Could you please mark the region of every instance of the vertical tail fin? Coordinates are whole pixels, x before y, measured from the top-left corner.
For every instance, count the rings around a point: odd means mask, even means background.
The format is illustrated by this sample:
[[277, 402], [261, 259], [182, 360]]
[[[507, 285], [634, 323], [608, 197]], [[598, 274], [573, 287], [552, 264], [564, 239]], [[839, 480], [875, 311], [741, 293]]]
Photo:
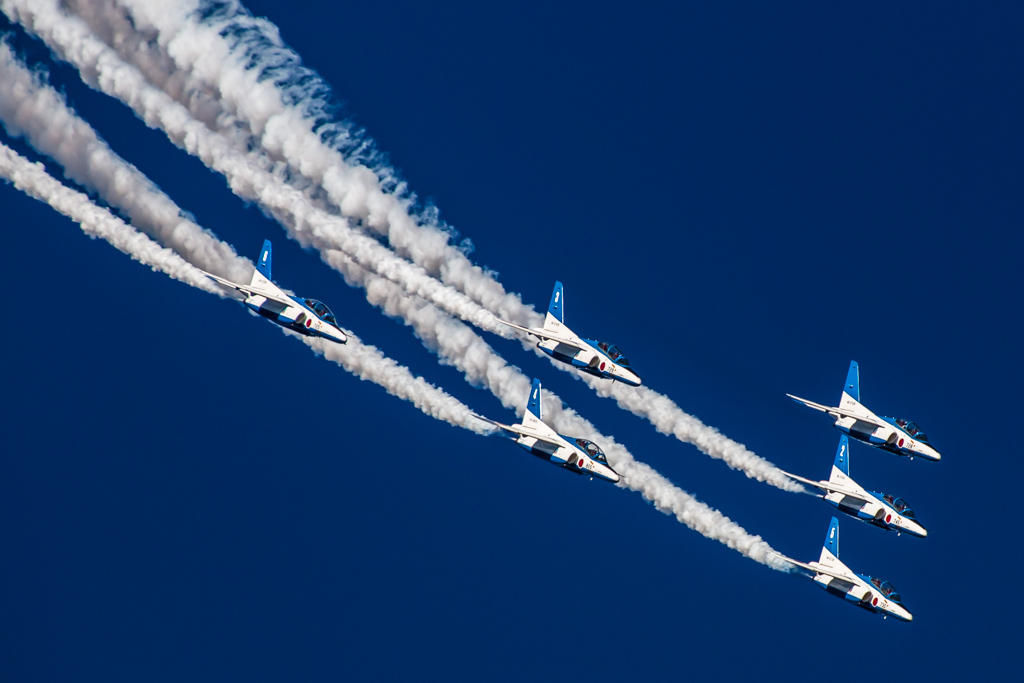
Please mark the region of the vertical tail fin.
[[848, 437], [842, 433], [839, 443], [829, 481], [834, 482], [840, 478], [839, 475], [849, 476], [849, 446]]
[[272, 281], [271, 271], [272, 259], [272, 248], [270, 240], [265, 240], [250, 283], [251, 286], [257, 286], [262, 283], [261, 278], [265, 278], [268, 282]]
[[839, 523], [837, 518], [832, 517], [828, 533], [824, 542], [819, 561], [823, 564], [832, 564], [830, 555], [838, 560], [839, 558]]
[[540, 398], [541, 384], [540, 380], [535, 378], [532, 384], [531, 392], [527, 408], [527, 412], [535, 416], [538, 420], [542, 419], [541, 396]]
[[554, 329], [558, 325], [552, 325], [552, 322], [564, 323], [564, 301], [563, 286], [561, 282], [556, 281], [552, 294], [547, 314], [544, 325], [544, 329]]
[[844, 387], [843, 393], [847, 394], [859, 403], [860, 402], [859, 379], [859, 367], [857, 361], [851, 361], [849, 368], [848, 373]]
[[526, 411], [524, 412], [522, 424], [527, 427], [534, 427], [541, 424], [542, 411], [541, 404], [541, 384], [539, 379], [534, 379], [532, 385]]

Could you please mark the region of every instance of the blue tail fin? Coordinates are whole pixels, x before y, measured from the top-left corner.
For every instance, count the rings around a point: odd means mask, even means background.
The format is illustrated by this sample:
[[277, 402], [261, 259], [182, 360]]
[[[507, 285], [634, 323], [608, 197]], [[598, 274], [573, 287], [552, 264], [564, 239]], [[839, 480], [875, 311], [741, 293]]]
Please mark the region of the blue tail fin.
[[846, 475], [849, 476], [849, 445], [848, 438], [844, 433], [840, 439], [833, 466]]
[[272, 280], [271, 274], [272, 254], [271, 240], [265, 240], [256, 266], [258, 271], [268, 280]]
[[837, 518], [832, 517], [828, 534], [823, 545], [823, 549], [827, 549], [830, 552], [837, 558], [839, 557], [839, 523]]
[[857, 361], [851, 361], [845, 385], [844, 386], [844, 391], [857, 401], [860, 402], [859, 379], [859, 367]]
[[563, 290], [563, 286], [561, 282], [556, 281], [549, 305], [548, 313], [556, 319], [559, 323], [564, 323]]
[[530, 397], [527, 408], [528, 412], [533, 414], [537, 419], [542, 419], [541, 408], [541, 383], [539, 379], [534, 379], [531, 390]]

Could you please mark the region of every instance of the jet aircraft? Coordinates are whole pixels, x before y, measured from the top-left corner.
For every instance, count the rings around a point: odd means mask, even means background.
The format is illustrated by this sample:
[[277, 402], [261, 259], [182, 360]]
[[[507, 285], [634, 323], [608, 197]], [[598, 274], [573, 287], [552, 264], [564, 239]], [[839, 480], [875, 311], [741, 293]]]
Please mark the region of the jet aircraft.
[[265, 240], [256, 268], [248, 285], [234, 283], [203, 271], [206, 276], [224, 286], [237, 290], [245, 296], [243, 303], [251, 310], [277, 324], [306, 336], [320, 337], [342, 344], [347, 342], [347, 335], [339, 328], [335, 317], [323, 303], [313, 299], [304, 299], [287, 294], [271, 281], [272, 248], [270, 240]]
[[568, 364], [596, 377], [617, 380], [632, 386], [641, 386], [641, 378], [631, 369], [628, 360], [618, 347], [605, 343], [582, 338], [578, 336], [564, 324], [564, 307], [563, 284], [556, 281], [543, 328], [527, 328], [499, 319], [501, 323], [527, 333], [541, 340], [536, 346], [556, 360]]
[[854, 518], [886, 530], [905, 532], [923, 539], [928, 533], [916, 520], [914, 513], [903, 499], [891, 495], [867, 491], [849, 476], [849, 444], [847, 435], [842, 433], [829, 481], [814, 481], [785, 472], [786, 475], [798, 481], [818, 488], [825, 492], [821, 497], [840, 511]]
[[788, 394], [791, 399], [827, 414], [835, 419], [835, 426], [843, 432], [856, 439], [877, 448], [899, 455], [906, 455], [912, 458], [920, 457], [933, 461], [940, 461], [942, 455], [929, 444], [927, 435], [913, 422], [907, 420], [887, 417], [879, 417], [860, 403], [859, 380], [859, 368], [856, 361], [851, 361], [845, 386], [842, 393], [839, 407], [829, 407]]
[[837, 519], [833, 516], [821, 553], [819, 561], [805, 564], [776, 553], [779, 557], [799, 567], [814, 572], [813, 581], [831, 594], [850, 602], [859, 607], [886, 616], [890, 615], [904, 621], [912, 621], [912, 615], [903, 605], [901, 597], [890, 583], [881, 579], [855, 573], [839, 560], [839, 524]]
[[520, 424], [508, 425], [474, 414], [478, 419], [492, 424], [509, 433], [516, 443], [533, 455], [580, 475], [596, 476], [611, 482], [618, 482], [620, 477], [610, 466], [605, 455], [597, 445], [588, 440], [558, 434], [541, 419], [541, 382], [534, 378], [527, 408]]

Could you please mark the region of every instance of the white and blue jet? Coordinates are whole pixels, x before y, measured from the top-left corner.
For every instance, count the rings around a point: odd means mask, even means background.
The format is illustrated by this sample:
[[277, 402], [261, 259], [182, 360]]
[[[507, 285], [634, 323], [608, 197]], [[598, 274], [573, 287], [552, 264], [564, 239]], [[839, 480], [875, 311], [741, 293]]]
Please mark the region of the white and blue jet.
[[223, 286], [237, 290], [244, 296], [243, 304], [252, 311], [286, 328], [306, 336], [319, 337], [343, 344], [347, 342], [347, 336], [340, 328], [335, 317], [323, 302], [312, 299], [295, 297], [286, 293], [271, 281], [272, 248], [270, 240], [265, 240], [256, 268], [248, 285], [234, 283], [204, 271], [205, 275]]
[[812, 580], [830, 593], [866, 610], [906, 621], [912, 621], [912, 614], [904, 607], [901, 597], [890, 582], [874, 577], [857, 574], [839, 560], [839, 524], [837, 518], [833, 517], [818, 561], [805, 564], [776, 553], [779, 557], [796, 566], [813, 572]]
[[616, 380], [632, 386], [640, 386], [642, 382], [640, 378], [630, 367], [630, 362], [617, 346], [580, 337], [564, 324], [564, 301], [563, 284], [556, 281], [543, 328], [525, 328], [503, 320], [498, 321], [542, 340], [536, 346], [556, 360], [568, 364], [596, 377]]
[[516, 443], [533, 455], [580, 475], [596, 476], [611, 482], [618, 482], [620, 477], [610, 466], [604, 453], [595, 443], [581, 438], [559, 435], [541, 419], [541, 382], [534, 378], [527, 407], [521, 424], [508, 425], [474, 414], [479, 419], [494, 425], [507, 432]]
[[788, 476], [798, 481], [820, 489], [825, 493], [819, 496], [843, 513], [867, 523], [889, 531], [904, 532], [920, 538], [927, 536], [927, 531], [916, 519], [913, 511], [904, 499], [888, 494], [872, 492], [863, 488], [849, 476], [849, 444], [847, 435], [842, 434], [840, 440], [831, 473], [828, 481], [814, 481], [784, 472]]
[[829, 407], [788, 394], [794, 400], [829, 415], [835, 419], [835, 426], [841, 431], [858, 440], [880, 449], [899, 455], [923, 458], [932, 461], [939, 461], [942, 455], [929, 444], [927, 435], [913, 422], [903, 419], [877, 416], [860, 403], [859, 378], [859, 368], [856, 361], [851, 361], [839, 407]]

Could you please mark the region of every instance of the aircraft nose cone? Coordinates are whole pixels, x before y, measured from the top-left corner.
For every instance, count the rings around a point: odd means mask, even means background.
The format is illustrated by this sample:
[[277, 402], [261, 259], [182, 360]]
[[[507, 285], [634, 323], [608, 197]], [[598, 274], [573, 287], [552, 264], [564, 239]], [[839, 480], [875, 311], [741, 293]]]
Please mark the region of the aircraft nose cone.
[[601, 476], [613, 483], [619, 482], [621, 478], [614, 470], [609, 467], [603, 467], [600, 472]]

